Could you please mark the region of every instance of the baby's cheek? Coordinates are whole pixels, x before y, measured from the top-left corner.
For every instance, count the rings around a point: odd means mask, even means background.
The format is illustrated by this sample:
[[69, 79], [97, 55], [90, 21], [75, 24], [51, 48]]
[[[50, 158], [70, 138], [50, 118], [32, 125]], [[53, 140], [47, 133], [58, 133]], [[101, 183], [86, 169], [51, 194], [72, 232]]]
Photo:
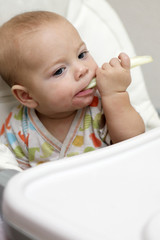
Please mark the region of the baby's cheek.
[[94, 71], [94, 76], [96, 73], [97, 68], [98, 70], [98, 65], [97, 64], [93, 58], [94, 57], [91, 57], [90, 62], [90, 70]]
[[95, 70], [95, 75], [96, 73], [99, 68], [97, 64], [96, 65], [96, 61], [95, 64], [93, 68], [94, 70], [95, 68], [94, 72]]
[[100, 68], [98, 67], [96, 70], [96, 77], [98, 77], [100, 72]]

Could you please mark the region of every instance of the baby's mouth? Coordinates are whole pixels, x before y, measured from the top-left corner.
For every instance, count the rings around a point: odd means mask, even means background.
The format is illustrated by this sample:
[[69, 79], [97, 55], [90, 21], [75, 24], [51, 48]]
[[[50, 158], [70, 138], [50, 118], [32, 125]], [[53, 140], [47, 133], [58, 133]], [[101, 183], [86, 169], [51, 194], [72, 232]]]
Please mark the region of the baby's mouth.
[[78, 92], [74, 95], [76, 96], [84, 96], [90, 94], [92, 94], [96, 85], [96, 78], [93, 78], [86, 87], [82, 89]]
[[93, 78], [91, 81], [84, 90], [91, 89], [95, 87], [96, 85], [96, 78]]
[[79, 97], [80, 97], [89, 95], [93, 93], [94, 89], [93, 88], [91, 89], [84, 89], [79, 92], [74, 96]]

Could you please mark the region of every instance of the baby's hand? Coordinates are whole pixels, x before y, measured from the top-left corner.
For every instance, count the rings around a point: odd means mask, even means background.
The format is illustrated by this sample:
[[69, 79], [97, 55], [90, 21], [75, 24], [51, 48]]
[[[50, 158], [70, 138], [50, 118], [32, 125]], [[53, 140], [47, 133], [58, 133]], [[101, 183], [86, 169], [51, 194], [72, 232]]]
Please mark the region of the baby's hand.
[[101, 97], [105, 97], [113, 95], [119, 93], [125, 92], [127, 88], [130, 84], [131, 83], [130, 68], [130, 59], [127, 54], [123, 53], [122, 53], [117, 57], [119, 58], [115, 58], [111, 59], [109, 63], [104, 63], [101, 68], [98, 68], [96, 72], [97, 86], [98, 89], [101, 95]]

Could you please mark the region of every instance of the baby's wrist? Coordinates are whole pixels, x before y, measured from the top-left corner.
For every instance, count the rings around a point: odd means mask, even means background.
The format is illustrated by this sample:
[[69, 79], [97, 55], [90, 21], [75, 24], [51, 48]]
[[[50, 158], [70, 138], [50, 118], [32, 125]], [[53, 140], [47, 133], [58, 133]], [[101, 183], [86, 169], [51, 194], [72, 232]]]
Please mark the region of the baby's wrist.
[[122, 98], [126, 98], [128, 96], [128, 92], [126, 91], [119, 92], [115, 91], [111, 92], [108, 92], [104, 93], [106, 92], [101, 92], [100, 95], [101, 95], [101, 99], [104, 99], [112, 101], [112, 99], [118, 100]]
[[117, 108], [129, 106], [131, 105], [130, 102], [129, 95], [127, 91], [123, 92], [118, 92], [110, 94], [104, 95], [101, 96], [102, 102], [103, 105], [111, 107], [114, 106], [112, 107]]

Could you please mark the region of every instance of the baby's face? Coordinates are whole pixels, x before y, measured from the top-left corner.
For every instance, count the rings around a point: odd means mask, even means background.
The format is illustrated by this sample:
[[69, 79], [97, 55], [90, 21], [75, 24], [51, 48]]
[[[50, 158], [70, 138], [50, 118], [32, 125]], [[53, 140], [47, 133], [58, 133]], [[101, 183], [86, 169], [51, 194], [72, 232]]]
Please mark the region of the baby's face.
[[81, 39], [74, 27], [66, 21], [46, 25], [35, 33], [33, 35], [27, 47], [26, 55], [30, 60], [31, 69], [27, 73], [27, 81], [25, 81], [25, 85], [28, 89], [31, 95], [37, 103], [37, 111], [43, 114], [51, 117], [64, 115], [87, 106], [92, 102], [95, 89], [83, 90], [90, 82], [95, 75], [97, 67], [96, 63], [91, 56], [87, 49], [85, 44]]

